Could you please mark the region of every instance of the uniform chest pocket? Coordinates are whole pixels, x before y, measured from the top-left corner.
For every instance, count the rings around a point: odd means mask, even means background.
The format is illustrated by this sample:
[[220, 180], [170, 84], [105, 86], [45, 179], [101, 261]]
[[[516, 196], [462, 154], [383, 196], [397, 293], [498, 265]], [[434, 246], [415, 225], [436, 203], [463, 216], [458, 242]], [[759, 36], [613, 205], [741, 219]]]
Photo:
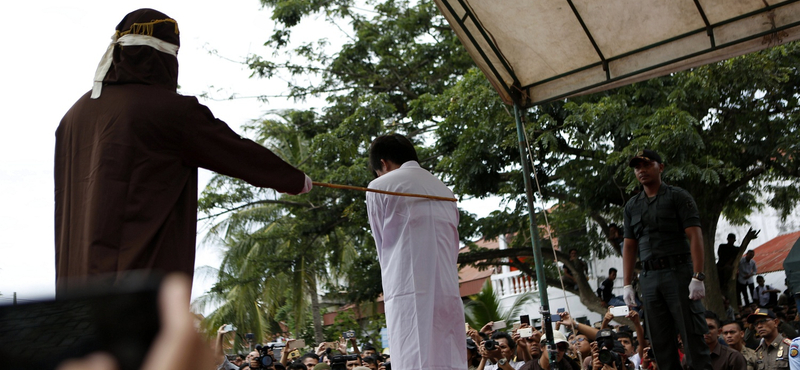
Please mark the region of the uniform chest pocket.
[[632, 214], [631, 217], [631, 228], [635, 236], [638, 238], [641, 234], [643, 228], [642, 217], [641, 213], [636, 213], [638, 214]]
[[658, 209], [657, 214], [658, 228], [659, 232], [673, 232], [680, 231], [679, 222], [677, 216], [673, 210], [669, 209]]

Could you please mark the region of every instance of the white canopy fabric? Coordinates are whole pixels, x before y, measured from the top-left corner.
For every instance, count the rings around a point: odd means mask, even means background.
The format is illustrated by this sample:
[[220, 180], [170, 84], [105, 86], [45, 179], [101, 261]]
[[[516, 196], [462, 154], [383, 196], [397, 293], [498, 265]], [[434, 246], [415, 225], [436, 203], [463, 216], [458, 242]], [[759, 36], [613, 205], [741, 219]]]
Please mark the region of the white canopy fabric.
[[800, 0], [542, 0], [524, 1], [502, 0], [434, 0], [474, 60], [506, 103], [528, 106], [568, 97], [601, 91], [760, 50], [800, 38]]

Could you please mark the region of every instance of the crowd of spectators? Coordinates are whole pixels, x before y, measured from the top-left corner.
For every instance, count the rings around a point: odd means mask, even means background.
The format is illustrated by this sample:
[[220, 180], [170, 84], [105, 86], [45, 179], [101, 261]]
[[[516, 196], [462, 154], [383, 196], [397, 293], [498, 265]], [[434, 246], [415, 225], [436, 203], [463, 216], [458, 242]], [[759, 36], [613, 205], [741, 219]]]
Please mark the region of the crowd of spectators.
[[[467, 327], [466, 338], [467, 346], [466, 360], [469, 370], [550, 370], [550, 355], [554, 355], [560, 370], [594, 370], [637, 369], [656, 370], [658, 366], [646, 336], [645, 328], [637, 310], [631, 310], [623, 317], [614, 317], [614, 305], [609, 305], [602, 321], [589, 325], [574, 319], [569, 312], [560, 312], [554, 324], [554, 347], [548, 350], [545, 334], [541, 327], [522, 323], [514, 324], [512, 328], [493, 329], [495, 322], [489, 322], [478, 330]], [[706, 311], [705, 318], [709, 330], [704, 338], [711, 351], [712, 369], [758, 370], [756, 350], [763, 339], [770, 341], [780, 338], [796, 338], [800, 329], [800, 322], [794, 300], [783, 297], [776, 303], [774, 298], [751, 302], [736, 313], [729, 300], [724, 298], [724, 312]], [[380, 353], [370, 344], [359, 345], [355, 339], [320, 343], [311, 351], [305, 353], [293, 348], [294, 339], [286, 339], [276, 346], [262, 348], [263, 353], [255, 350], [248, 354], [224, 355], [222, 348], [224, 331], [221, 327], [217, 338], [217, 356], [220, 360], [219, 369], [234, 370], [288, 370], [392, 370], [388, 352]], [[780, 292], [764, 284], [760, 275], [758, 281], [765, 294]], [[267, 366], [263, 361], [264, 355], [269, 357]], [[781, 292], [786, 296], [791, 296], [792, 292]], [[621, 321], [626, 325], [613, 325]], [[679, 352], [683, 360], [683, 347]], [[604, 302], [618, 303], [610, 299]], [[676, 341], [682, 346], [679, 336]]]
[[[302, 353], [300, 348], [295, 348], [296, 339], [287, 339], [281, 342], [264, 345], [257, 345], [255, 349], [247, 354], [225, 355], [223, 347], [224, 337], [227, 332], [224, 325], [217, 330], [217, 337], [215, 345], [215, 356], [218, 360], [218, 370], [378, 370], [392, 370], [389, 352], [379, 353], [375, 347], [369, 343], [359, 346], [355, 338], [347, 339], [341, 338], [335, 342], [324, 342], [319, 344], [310, 352]], [[352, 349], [346, 348], [349, 342]]]

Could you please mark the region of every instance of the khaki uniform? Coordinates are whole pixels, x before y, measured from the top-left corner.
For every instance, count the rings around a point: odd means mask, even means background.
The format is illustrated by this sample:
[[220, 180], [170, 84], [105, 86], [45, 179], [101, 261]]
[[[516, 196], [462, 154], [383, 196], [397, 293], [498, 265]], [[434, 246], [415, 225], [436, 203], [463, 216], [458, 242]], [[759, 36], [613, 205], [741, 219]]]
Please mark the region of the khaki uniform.
[[757, 358], [757, 365], [756, 370], [789, 370], [789, 348], [791, 344], [791, 340], [783, 338], [779, 333], [775, 340], [770, 343], [766, 343], [762, 338], [762, 343], [757, 347], [755, 351]]
[[757, 365], [758, 357], [756, 353], [753, 349], [744, 346], [741, 352], [744, 357], [747, 364], [747, 370], [757, 370]]

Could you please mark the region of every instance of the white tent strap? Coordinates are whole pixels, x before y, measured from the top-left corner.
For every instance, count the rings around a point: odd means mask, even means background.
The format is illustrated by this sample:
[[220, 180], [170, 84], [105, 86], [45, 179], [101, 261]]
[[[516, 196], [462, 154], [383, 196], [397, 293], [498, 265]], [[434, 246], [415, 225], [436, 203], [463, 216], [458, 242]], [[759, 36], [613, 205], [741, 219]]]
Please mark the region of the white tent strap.
[[127, 34], [117, 38], [115, 33], [111, 38], [112, 40], [102, 58], [95, 73], [91, 97], [93, 99], [97, 99], [101, 94], [103, 80], [111, 65], [113, 58], [114, 45], [127, 46], [149, 46], [161, 52], [177, 57], [179, 47], [175, 44], [169, 43], [152, 36], [136, 34]]
[[[537, 191], [542, 202], [542, 207], [545, 223], [545, 228], [548, 238], [552, 241], [552, 236], [551, 229], [545, 208], [544, 199], [535, 169], [535, 165], [532, 154], [533, 152], [528, 137], [527, 131], [524, 126], [524, 121], [521, 121], [526, 145], [528, 152], [528, 156], [534, 177], [535, 182], [537, 187]], [[561, 286], [567, 312], [572, 313], [566, 294], [566, 292], [560, 268], [556, 268]], [[575, 325], [575, 320], [572, 316], [572, 332], [577, 334], [577, 325]], [[553, 258], [557, 265], [558, 262], [557, 256], [555, 248], [551, 248], [553, 252]], [[583, 362], [583, 357], [579, 351], [578, 353], [579, 360], [582, 365]], [[534, 217], [533, 210], [530, 210], [531, 214], [529, 217]], [[524, 115], [520, 113], [520, 119], [523, 119]], [[536, 236], [532, 235], [533, 239]]]

